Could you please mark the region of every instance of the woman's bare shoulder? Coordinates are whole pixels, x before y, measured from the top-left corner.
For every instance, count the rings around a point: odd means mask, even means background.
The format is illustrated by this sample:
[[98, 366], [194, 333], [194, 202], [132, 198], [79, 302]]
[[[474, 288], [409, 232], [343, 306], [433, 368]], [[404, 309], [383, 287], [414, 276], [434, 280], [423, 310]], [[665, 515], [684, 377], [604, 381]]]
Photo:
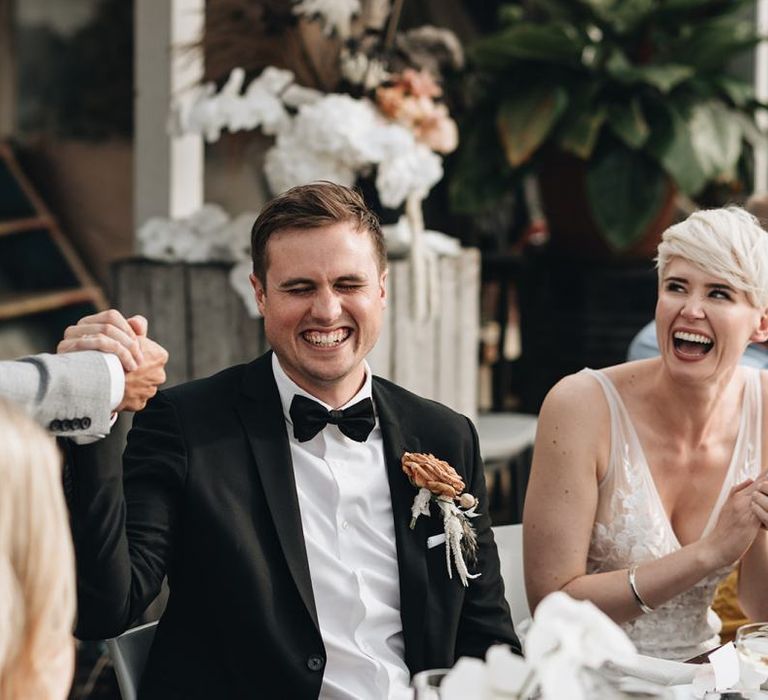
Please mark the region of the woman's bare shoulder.
[[603, 392], [598, 380], [590, 372], [582, 371], [567, 376], [558, 381], [548, 393], [542, 405], [539, 420], [546, 422], [553, 419], [558, 420], [571, 418], [580, 421], [585, 418], [587, 413], [600, 413], [602, 408], [608, 411]]
[[624, 395], [646, 387], [650, 379], [655, 376], [661, 361], [660, 358], [651, 358], [621, 363], [601, 370], [613, 383], [620, 395]]

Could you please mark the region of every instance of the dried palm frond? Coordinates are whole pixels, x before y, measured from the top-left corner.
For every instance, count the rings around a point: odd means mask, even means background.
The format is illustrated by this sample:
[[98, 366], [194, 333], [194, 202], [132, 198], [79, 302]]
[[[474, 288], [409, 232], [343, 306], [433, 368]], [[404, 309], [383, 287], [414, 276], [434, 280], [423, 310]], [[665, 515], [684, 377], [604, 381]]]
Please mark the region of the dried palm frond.
[[338, 82], [338, 57], [340, 46], [338, 41], [324, 36], [316, 23], [300, 19], [293, 14], [292, 3], [285, 0], [209, 0], [206, 4], [205, 30], [201, 41], [205, 56], [205, 81], [223, 82], [234, 67], [242, 67], [250, 76], [270, 65], [293, 70], [299, 84], [328, 91]]

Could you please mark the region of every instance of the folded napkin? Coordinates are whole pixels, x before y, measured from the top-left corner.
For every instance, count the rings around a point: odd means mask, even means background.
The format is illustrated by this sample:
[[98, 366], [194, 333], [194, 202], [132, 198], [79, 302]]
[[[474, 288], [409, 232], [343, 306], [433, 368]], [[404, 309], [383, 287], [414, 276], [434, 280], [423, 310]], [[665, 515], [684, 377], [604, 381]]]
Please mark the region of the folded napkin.
[[701, 665], [663, 659], [638, 654], [632, 662], [608, 662], [612, 669], [624, 675], [652, 682], [658, 685], [670, 686], [674, 685], [689, 684], [693, 681], [694, 676]]

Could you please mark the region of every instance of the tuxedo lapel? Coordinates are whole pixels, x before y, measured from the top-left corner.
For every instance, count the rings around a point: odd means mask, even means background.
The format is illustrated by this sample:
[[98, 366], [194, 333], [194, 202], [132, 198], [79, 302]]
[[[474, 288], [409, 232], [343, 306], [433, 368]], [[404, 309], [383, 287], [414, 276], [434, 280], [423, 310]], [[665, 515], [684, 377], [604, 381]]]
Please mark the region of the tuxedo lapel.
[[249, 364], [244, 377], [243, 389], [237, 408], [248, 437], [278, 537], [290, 570], [300, 594], [315, 625], [319, 629], [305, 544], [290, 450], [281, 404], [271, 365], [271, 352]]
[[418, 490], [411, 485], [401, 467], [401, 458], [404, 451], [416, 452], [420, 449], [418, 439], [408, 427], [386, 386], [374, 378], [373, 394], [383, 438], [386, 464], [392, 504], [399, 570], [401, 613], [405, 643], [406, 661], [412, 666], [420, 667], [423, 655], [423, 637], [428, 577], [426, 558], [426, 536], [424, 518], [418, 518], [414, 529], [410, 530], [411, 507]]

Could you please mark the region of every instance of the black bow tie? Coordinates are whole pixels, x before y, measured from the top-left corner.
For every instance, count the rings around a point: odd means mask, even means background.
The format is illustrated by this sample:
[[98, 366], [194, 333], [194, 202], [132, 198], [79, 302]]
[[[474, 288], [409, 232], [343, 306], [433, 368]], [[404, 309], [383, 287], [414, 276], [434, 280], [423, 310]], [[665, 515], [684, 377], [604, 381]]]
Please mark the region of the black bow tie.
[[375, 426], [372, 399], [366, 398], [344, 410], [333, 410], [329, 411], [317, 402], [300, 395], [294, 395], [289, 411], [294, 428], [294, 435], [301, 443], [310, 440], [329, 423], [337, 425], [342, 433], [355, 441], [364, 442]]

